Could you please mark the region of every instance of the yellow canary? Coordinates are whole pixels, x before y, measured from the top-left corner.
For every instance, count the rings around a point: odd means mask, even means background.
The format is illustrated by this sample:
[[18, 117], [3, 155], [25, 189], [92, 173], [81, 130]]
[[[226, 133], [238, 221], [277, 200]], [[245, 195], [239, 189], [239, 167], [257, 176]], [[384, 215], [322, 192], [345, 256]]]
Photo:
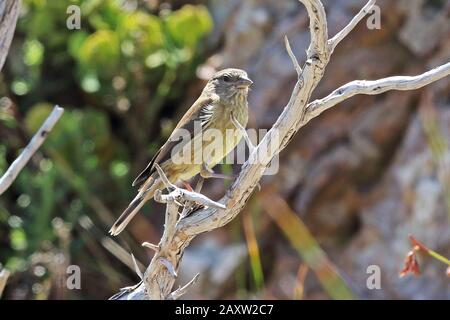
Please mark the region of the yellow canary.
[[247, 99], [249, 86], [253, 83], [244, 70], [230, 68], [217, 72], [207, 83], [200, 96], [182, 118], [167, 141], [157, 152], [147, 166], [135, 180], [133, 186], [140, 185], [137, 195], [110, 229], [110, 234], [118, 235], [147, 201], [153, 198], [155, 191], [164, 187], [162, 182], [154, 166], [155, 162], [159, 165], [172, 183], [188, 180], [200, 173], [203, 167], [212, 168], [217, 164], [231, 151], [236, 147], [242, 137], [242, 133], [238, 130], [233, 122], [232, 117], [245, 128], [248, 120], [248, 104]]

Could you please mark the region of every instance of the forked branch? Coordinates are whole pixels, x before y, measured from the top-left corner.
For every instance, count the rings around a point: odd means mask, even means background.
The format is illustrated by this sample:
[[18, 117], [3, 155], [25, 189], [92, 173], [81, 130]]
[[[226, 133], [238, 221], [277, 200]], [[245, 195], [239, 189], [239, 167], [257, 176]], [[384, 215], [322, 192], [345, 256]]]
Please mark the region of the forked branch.
[[345, 27], [338, 33], [332, 38], [328, 41], [328, 50], [329, 50], [331, 54], [337, 46], [342, 40], [348, 36], [350, 32], [354, 29], [359, 22], [366, 17], [366, 16], [372, 9], [376, 2], [376, 0], [370, 0], [361, 10], [349, 23], [349, 24]]

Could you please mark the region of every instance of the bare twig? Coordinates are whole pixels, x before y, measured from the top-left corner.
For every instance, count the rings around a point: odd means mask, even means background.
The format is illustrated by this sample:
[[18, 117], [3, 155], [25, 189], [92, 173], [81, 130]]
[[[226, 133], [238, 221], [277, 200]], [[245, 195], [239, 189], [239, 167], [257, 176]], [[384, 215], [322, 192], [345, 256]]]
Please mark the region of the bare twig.
[[199, 275], [198, 273], [197, 273], [192, 280], [182, 287], [180, 287], [169, 295], [168, 300], [176, 300], [180, 298], [182, 296], [198, 281]]
[[155, 165], [154, 165], [159, 175], [165, 186], [169, 191], [171, 187], [173, 189], [174, 189], [178, 188], [175, 185], [170, 182], [164, 172], [159, 165], [155, 163]]
[[334, 53], [333, 52], [336, 47], [342, 40], [348, 36], [348, 35], [356, 26], [372, 9], [376, 2], [376, 0], [370, 0], [360, 11], [349, 23], [346, 27], [345, 27], [331, 39], [328, 41], [328, 45], [330, 53]]
[[[128, 293], [121, 294], [119, 299], [138, 299], [144, 296], [151, 299], [163, 299], [172, 298], [175, 293], [170, 293], [175, 281], [174, 276], [158, 261], [162, 257], [168, 260], [176, 273], [177, 272], [184, 250], [197, 235], [223, 226], [235, 218], [243, 208], [258, 184], [265, 170], [273, 158], [283, 150], [297, 131], [315, 117], [327, 109], [357, 94], [379, 94], [388, 90], [411, 90], [416, 89], [449, 75], [449, 64], [442, 66], [416, 77], [394, 77], [373, 81], [360, 81], [352, 82], [335, 91], [327, 97], [310, 103], [311, 95], [323, 76], [324, 72], [334, 48], [341, 40], [345, 38], [354, 27], [366, 14], [375, 2], [370, 0], [363, 9], [349, 24], [346, 28], [329, 41], [325, 11], [320, 0], [300, 0], [306, 8], [310, 19], [311, 42], [307, 52], [307, 59], [291, 95], [289, 102], [273, 126], [251, 153], [246, 162], [242, 167], [238, 177], [222, 199], [216, 203], [224, 205], [226, 209], [211, 206], [201, 209], [186, 217], [181, 217], [177, 222], [174, 217], [178, 214], [177, 202], [193, 199], [185, 189], [181, 193], [178, 188], [170, 184], [170, 193], [164, 196], [160, 194], [160, 200], [167, 202], [165, 230], [159, 246], [160, 250], [154, 257], [144, 275], [144, 283], [136, 286]], [[287, 50], [292, 59], [293, 55], [287, 43]], [[294, 61], [294, 67], [298, 73], [298, 68]], [[158, 171], [163, 178], [165, 173]]]
[[308, 104], [308, 112], [311, 119], [339, 103], [356, 95], [377, 95], [392, 90], [406, 91], [418, 89], [450, 75], [450, 62], [419, 75], [415, 76], [395, 76], [372, 81], [360, 80], [356, 80], [346, 84], [335, 90], [331, 94], [324, 98], [316, 100]]
[[159, 250], [159, 246], [156, 245], [148, 242], [144, 242], [143, 244], [142, 242], [142, 246], [150, 249], [156, 252], [160, 251]]
[[136, 273], [142, 281], [143, 277], [143, 275], [133, 254], [131, 254], [132, 259], [134, 267], [134, 269]]
[[186, 201], [195, 202], [202, 205], [219, 209], [226, 209], [226, 206], [223, 204], [212, 200], [202, 194], [195, 192], [179, 188], [177, 188], [172, 192], [166, 195], [160, 194], [155, 194], [155, 201], [162, 203], [166, 203], [175, 201], [180, 205], [180, 200]]
[[11, 165], [6, 172], [0, 179], [0, 195], [2, 195], [10, 186], [20, 172], [34, 154], [39, 148], [45, 140], [48, 134], [52, 129], [63, 113], [64, 109], [56, 105], [53, 110], [40, 128], [29, 143], [25, 148], [20, 155]]
[[285, 46], [289, 56], [292, 62], [297, 73], [297, 76], [300, 77], [302, 73], [302, 69], [296, 57], [291, 48], [289, 40], [287, 36], [284, 37], [285, 42]]
[[248, 135], [246, 129], [238, 122], [233, 113], [231, 113], [230, 118], [231, 116], [231, 120], [235, 127], [242, 135], [249, 149], [250, 154], [251, 153], [254, 151], [255, 147], [253, 143]]

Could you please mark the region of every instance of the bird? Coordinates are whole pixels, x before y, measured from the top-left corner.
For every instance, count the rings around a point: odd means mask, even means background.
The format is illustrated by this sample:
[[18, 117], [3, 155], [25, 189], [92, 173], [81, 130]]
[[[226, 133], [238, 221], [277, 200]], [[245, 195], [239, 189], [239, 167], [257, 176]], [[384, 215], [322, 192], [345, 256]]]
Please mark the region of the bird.
[[198, 174], [206, 178], [215, 177], [224, 179], [224, 175], [213, 173], [212, 168], [221, 161], [230, 152], [234, 149], [243, 136], [248, 120], [248, 97], [249, 89], [253, 82], [244, 70], [233, 68], [228, 68], [215, 73], [206, 84], [201, 94], [181, 119], [168, 139], [156, 153], [145, 168], [133, 182], [131, 186], [139, 186], [137, 195], [119, 217], [109, 231], [111, 235], [116, 236], [122, 231], [147, 201], [153, 198], [156, 191], [164, 188], [164, 184], [155, 167], [158, 164], [170, 182], [175, 184], [187, 181]]

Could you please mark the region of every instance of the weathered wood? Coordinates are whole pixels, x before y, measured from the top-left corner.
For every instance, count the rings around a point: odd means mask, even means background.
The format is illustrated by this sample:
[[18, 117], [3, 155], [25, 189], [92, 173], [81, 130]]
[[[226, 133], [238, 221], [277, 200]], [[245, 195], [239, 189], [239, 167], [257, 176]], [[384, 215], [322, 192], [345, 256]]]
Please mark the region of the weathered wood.
[[20, 6], [20, 0], [2, 0], [0, 3], [0, 71], [1, 71], [5, 62], [6, 58], [8, 54], [9, 48], [12, 41], [16, 25], [19, 14]]

